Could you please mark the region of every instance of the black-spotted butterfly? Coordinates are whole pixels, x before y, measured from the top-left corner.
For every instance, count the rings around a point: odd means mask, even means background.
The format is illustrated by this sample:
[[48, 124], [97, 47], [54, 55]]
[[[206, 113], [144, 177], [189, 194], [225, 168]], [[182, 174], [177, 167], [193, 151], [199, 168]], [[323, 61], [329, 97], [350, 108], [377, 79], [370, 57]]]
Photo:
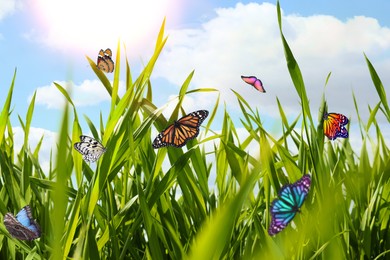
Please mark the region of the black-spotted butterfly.
[[173, 146], [179, 148], [185, 145], [188, 141], [193, 139], [197, 137], [199, 133], [199, 127], [208, 115], [210, 113], [206, 110], [200, 110], [191, 113], [183, 117], [176, 121], [165, 129], [155, 138], [152, 145], [155, 149], [167, 146]]
[[80, 137], [81, 142], [78, 142], [74, 144], [74, 148], [83, 155], [83, 159], [87, 162], [93, 162], [97, 161], [104, 152], [106, 152], [106, 148], [99, 142], [93, 138], [88, 136], [82, 135]]

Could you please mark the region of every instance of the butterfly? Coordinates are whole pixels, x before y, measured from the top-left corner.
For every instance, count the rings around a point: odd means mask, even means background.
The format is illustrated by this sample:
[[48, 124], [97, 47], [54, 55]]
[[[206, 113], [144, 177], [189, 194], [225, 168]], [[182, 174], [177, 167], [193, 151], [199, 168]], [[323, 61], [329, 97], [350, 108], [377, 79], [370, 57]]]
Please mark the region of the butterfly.
[[4, 224], [9, 233], [15, 238], [22, 240], [31, 240], [39, 238], [41, 234], [40, 227], [38, 223], [34, 220], [32, 215], [30, 206], [26, 204], [17, 214], [15, 218], [12, 213], [6, 213], [4, 217]]
[[324, 119], [323, 126], [324, 133], [330, 140], [334, 140], [338, 137], [344, 138], [348, 138], [349, 135], [347, 130], [345, 126], [349, 121], [347, 117], [341, 114], [337, 113], [325, 113], [323, 119]]
[[241, 76], [242, 80], [251, 85], [256, 89], [261, 92], [265, 93], [266, 92], [261, 81], [254, 76]]
[[271, 224], [268, 231], [269, 235], [273, 236], [283, 230], [292, 220], [302, 205], [310, 189], [311, 179], [310, 175], [306, 173], [301, 179], [296, 182], [292, 184], [287, 184], [283, 186], [279, 192], [278, 196], [279, 198], [275, 199], [271, 204], [270, 210], [271, 214]]
[[193, 139], [197, 137], [199, 133], [199, 127], [208, 115], [210, 113], [206, 110], [200, 110], [191, 113], [179, 119], [169, 126], [158, 135], [154, 140], [152, 145], [155, 149], [167, 146], [173, 146], [179, 148], [185, 145], [188, 141]]
[[106, 148], [99, 142], [93, 138], [88, 136], [82, 135], [80, 137], [81, 142], [78, 142], [74, 144], [74, 148], [83, 155], [83, 159], [87, 162], [93, 162], [97, 161], [104, 152], [106, 152]]
[[109, 73], [113, 72], [114, 68], [114, 63], [112, 60], [112, 53], [111, 49], [107, 48], [104, 52], [103, 49], [100, 50], [98, 55], [97, 66], [99, 69], [107, 73]]

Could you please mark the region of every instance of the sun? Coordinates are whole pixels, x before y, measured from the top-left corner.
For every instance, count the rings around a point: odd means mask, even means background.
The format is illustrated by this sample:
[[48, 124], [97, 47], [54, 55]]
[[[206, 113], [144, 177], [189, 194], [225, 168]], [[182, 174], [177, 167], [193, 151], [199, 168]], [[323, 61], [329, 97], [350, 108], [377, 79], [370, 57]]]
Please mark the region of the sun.
[[139, 48], [148, 43], [150, 37], [155, 38], [165, 16], [174, 19], [178, 4], [176, 0], [144, 0], [140, 1], [126, 0], [113, 0], [109, 1], [97, 0], [60, 0], [56, 1], [48, 0], [37, 0], [34, 7], [37, 18], [40, 22], [41, 30], [41, 40], [48, 45], [60, 49], [64, 48], [85, 51], [92, 48], [97, 50], [111, 46], [116, 46], [119, 39], [126, 44], [127, 48]]

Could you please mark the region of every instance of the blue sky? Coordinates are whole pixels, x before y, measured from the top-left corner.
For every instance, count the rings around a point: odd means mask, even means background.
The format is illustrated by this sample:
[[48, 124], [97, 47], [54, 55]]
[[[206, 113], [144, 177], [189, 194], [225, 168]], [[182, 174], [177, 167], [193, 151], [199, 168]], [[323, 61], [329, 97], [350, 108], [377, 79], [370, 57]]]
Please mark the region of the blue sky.
[[[32, 124], [38, 137], [42, 133], [53, 138], [60, 125], [62, 97], [52, 85], [53, 80], [60, 83], [73, 82], [74, 101], [78, 106], [80, 116], [85, 114], [97, 123], [100, 111], [106, 116], [109, 106], [108, 95], [87, 63], [86, 55], [95, 60], [100, 49], [110, 47], [114, 53], [119, 38], [126, 47], [133, 75], [137, 75], [152, 53], [157, 32], [165, 15], [167, 20], [166, 30], [169, 38], [151, 80], [157, 105], [162, 105], [178, 93], [179, 87], [191, 71], [196, 69], [191, 88], [217, 88], [233, 117], [239, 113], [237, 103], [230, 89], [237, 91], [253, 106], [258, 108], [266, 122], [274, 128], [278, 121], [276, 97], [280, 99], [288, 115], [295, 115], [299, 109], [299, 102], [289, 77], [277, 28], [276, 1], [251, 1], [207, 0], [191, 1], [187, 0], [135, 1], [112, 0], [108, 7], [106, 1], [46, 0], [1, 0], [0, 5], [0, 46], [3, 51], [0, 66], [0, 102], [4, 101], [16, 67], [17, 72], [13, 103], [12, 125], [19, 126], [17, 115], [25, 117], [30, 98], [37, 89], [37, 102]], [[362, 0], [301, 0], [280, 2], [283, 12], [283, 30], [302, 71], [313, 111], [317, 111], [327, 74], [333, 72], [325, 91], [331, 112], [340, 112], [352, 118], [351, 124], [357, 121], [352, 101], [352, 91], [356, 96], [364, 121], [368, 116], [368, 105], [374, 107], [379, 100], [370, 79], [363, 54], [367, 54], [380, 76], [388, 93], [390, 80], [390, 19], [387, 12], [390, 8], [390, 2], [385, 0], [366, 1]], [[185, 103], [187, 110], [212, 109], [216, 95], [199, 94], [188, 97]], [[256, 75], [263, 81], [267, 94], [259, 93], [241, 81], [240, 75]], [[383, 128], [389, 125], [383, 120]], [[169, 117], [169, 109], [164, 113]]]

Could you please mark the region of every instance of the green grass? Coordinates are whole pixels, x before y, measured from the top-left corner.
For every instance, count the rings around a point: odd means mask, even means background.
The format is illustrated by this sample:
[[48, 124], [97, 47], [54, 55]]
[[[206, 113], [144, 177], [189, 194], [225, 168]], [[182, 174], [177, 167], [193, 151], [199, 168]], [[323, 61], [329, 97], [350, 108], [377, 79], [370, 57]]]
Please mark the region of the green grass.
[[[12, 239], [4, 226], [0, 225], [0, 259], [253, 259], [385, 259], [390, 254], [390, 171], [389, 150], [376, 119], [378, 113], [382, 113], [390, 123], [390, 112], [384, 88], [371, 62], [365, 56], [372, 82], [381, 101], [373, 108], [369, 108], [370, 116], [367, 122], [353, 118], [353, 123], [359, 123], [363, 145], [360, 151], [353, 151], [348, 140], [332, 142], [323, 139], [322, 118], [312, 118], [302, 74], [282, 31], [280, 8], [278, 3], [278, 21], [288, 69], [296, 91], [300, 98], [301, 115], [291, 122], [287, 119], [281, 103], [277, 99], [283, 135], [271, 136], [263, 126], [257, 109], [252, 109], [239, 93], [234, 92], [243, 114], [239, 119], [249, 135], [243, 141], [238, 137], [233, 119], [224, 109], [221, 129], [212, 129], [211, 124], [220, 106], [217, 98], [198, 138], [187, 143], [187, 149], [165, 148], [153, 150], [151, 128], [161, 130], [184, 112], [181, 105], [186, 95], [217, 91], [213, 89], [188, 90], [193, 71], [182, 84], [175, 109], [170, 118], [164, 118], [161, 110], [154, 105], [150, 78], [156, 61], [166, 42], [163, 23], [157, 39], [154, 53], [139, 76], [133, 79], [129, 65], [126, 59], [126, 92], [122, 97], [118, 96], [120, 67], [116, 67], [112, 84], [87, 56], [90, 65], [112, 98], [110, 112], [107, 118], [102, 118], [97, 126], [88, 117], [80, 118], [69, 94], [60, 84], [54, 84], [68, 101], [64, 111], [57, 144], [58, 152], [52, 158], [49, 172], [44, 172], [40, 166], [39, 152], [43, 137], [36, 147], [30, 147], [28, 141], [29, 131], [34, 114], [35, 94], [24, 119], [18, 118], [25, 134], [22, 150], [15, 151], [11, 121], [12, 113], [11, 106], [16, 70], [0, 116], [0, 210], [3, 215], [9, 212], [15, 213], [26, 204], [30, 204], [42, 229], [42, 237], [30, 243]], [[295, 181], [307, 172], [312, 175], [312, 186], [308, 197], [293, 223], [273, 238], [266, 233], [270, 222], [269, 205], [283, 184]], [[107, 152], [100, 158], [95, 169], [83, 161], [81, 155], [72, 147], [82, 133], [80, 122], [84, 120], [95, 137], [107, 147]], [[259, 146], [259, 156], [255, 157], [247, 152], [249, 144]], [[216, 174], [215, 186], [210, 188], [207, 183], [212, 174]], [[121, 51], [118, 43], [115, 64], [120, 64]], [[318, 106], [320, 113], [327, 108], [325, 98]], [[214, 144], [208, 152], [201, 144]], [[166, 171], [162, 167], [164, 163], [172, 166]], [[356, 111], [362, 110], [355, 101]]]

